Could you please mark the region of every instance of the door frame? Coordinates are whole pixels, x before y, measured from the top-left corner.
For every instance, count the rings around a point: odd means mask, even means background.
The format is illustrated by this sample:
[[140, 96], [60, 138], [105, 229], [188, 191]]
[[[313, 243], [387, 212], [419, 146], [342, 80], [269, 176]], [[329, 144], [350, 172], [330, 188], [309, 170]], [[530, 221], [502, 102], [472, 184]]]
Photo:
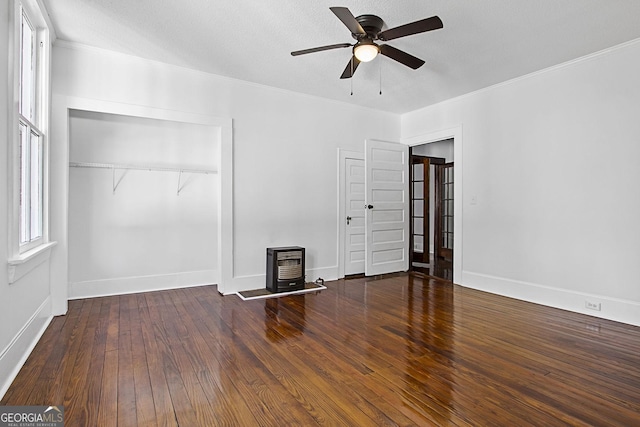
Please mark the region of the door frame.
[[338, 272], [338, 278], [345, 278], [345, 250], [346, 224], [345, 220], [346, 216], [346, 208], [345, 204], [346, 190], [346, 176], [345, 163], [347, 158], [365, 161], [364, 160], [364, 152], [360, 152], [338, 148], [338, 169], [339, 173], [338, 184], [338, 210], [337, 214], [338, 254], [337, 260]]
[[453, 161], [455, 165], [454, 174], [454, 238], [453, 261], [453, 283], [462, 284], [463, 258], [462, 259], [463, 227], [463, 139], [462, 125], [459, 126], [420, 135], [412, 137], [402, 138], [401, 142], [411, 147], [443, 140], [450, 139], [454, 139], [454, 157]]

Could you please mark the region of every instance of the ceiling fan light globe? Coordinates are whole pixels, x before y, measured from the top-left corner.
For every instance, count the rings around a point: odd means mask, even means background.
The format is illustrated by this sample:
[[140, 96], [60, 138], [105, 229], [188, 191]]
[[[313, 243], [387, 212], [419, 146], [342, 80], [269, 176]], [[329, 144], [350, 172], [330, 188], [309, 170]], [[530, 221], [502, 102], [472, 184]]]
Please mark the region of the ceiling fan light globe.
[[371, 61], [378, 55], [379, 51], [378, 45], [370, 44], [362, 44], [354, 47], [354, 54], [357, 59], [361, 62], [367, 62]]

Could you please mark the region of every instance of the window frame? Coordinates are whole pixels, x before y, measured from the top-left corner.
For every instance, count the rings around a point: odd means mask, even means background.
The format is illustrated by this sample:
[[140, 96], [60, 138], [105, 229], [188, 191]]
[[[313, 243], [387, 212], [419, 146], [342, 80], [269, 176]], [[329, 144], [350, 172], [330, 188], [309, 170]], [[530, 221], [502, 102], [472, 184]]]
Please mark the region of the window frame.
[[[18, 86], [19, 90], [18, 105], [18, 141], [20, 157], [20, 162], [18, 166], [20, 173], [19, 249], [20, 254], [41, 245], [44, 240], [43, 232], [44, 212], [43, 198], [44, 166], [44, 135], [39, 126], [41, 118], [45, 115], [42, 106], [43, 97], [41, 91], [43, 85], [39, 82], [44, 71], [40, 63], [44, 47], [39, 35], [43, 30], [34, 25], [27, 9], [20, 3], [19, 38], [18, 42], [19, 56], [19, 65]], [[29, 49], [24, 48], [25, 40], [24, 28], [26, 24], [30, 28]], [[24, 68], [25, 64], [30, 65], [32, 69], [27, 73]], [[29, 56], [28, 62], [24, 60], [24, 55], [28, 50]], [[37, 166], [37, 171], [34, 175], [34, 159]], [[25, 111], [25, 100], [28, 100], [27, 107], [29, 111]], [[34, 153], [33, 138], [37, 140]], [[28, 92], [25, 97], [25, 86], [28, 86]]]
[[[41, 0], [10, 0], [9, 88], [9, 118], [8, 127], [9, 155], [7, 168], [8, 172], [10, 197], [8, 210], [9, 282], [11, 283], [20, 277], [14, 277], [16, 269], [22, 272], [18, 276], [25, 274], [37, 265], [28, 266], [34, 259], [41, 260], [41, 253], [46, 252], [56, 243], [49, 241], [49, 166], [50, 78], [52, 28], [45, 8]], [[21, 134], [26, 133], [27, 152], [31, 151], [34, 134], [37, 141], [37, 156], [30, 156], [25, 163], [29, 169], [36, 160], [40, 171], [36, 176], [29, 171], [29, 206], [32, 202], [30, 195], [33, 188], [37, 194], [37, 199], [33, 199], [40, 212], [35, 221], [31, 217], [31, 205], [28, 210], [29, 240], [23, 243], [22, 174], [22, 141]], [[33, 31], [32, 37], [31, 62], [35, 65], [30, 80], [30, 110], [24, 114], [22, 110], [22, 30], [23, 17]], [[32, 223], [38, 229], [32, 234]]]

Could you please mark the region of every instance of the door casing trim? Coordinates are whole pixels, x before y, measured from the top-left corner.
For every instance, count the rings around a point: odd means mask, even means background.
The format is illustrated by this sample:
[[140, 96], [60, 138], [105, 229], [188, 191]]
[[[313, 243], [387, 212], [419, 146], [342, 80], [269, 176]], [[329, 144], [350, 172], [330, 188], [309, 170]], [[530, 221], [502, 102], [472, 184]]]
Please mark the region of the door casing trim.
[[454, 160], [455, 165], [454, 174], [454, 242], [453, 259], [453, 283], [462, 284], [463, 258], [462, 259], [463, 245], [463, 150], [463, 129], [462, 124], [458, 126], [407, 138], [402, 138], [401, 142], [411, 147], [453, 138], [454, 142]]

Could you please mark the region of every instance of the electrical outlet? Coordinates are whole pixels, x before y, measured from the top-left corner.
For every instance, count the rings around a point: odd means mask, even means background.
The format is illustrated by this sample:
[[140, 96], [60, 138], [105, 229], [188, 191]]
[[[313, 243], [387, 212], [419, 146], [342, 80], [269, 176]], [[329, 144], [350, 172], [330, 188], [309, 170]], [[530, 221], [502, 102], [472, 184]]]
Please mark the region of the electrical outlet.
[[601, 311], [601, 303], [598, 303], [586, 300], [585, 302], [585, 306], [588, 310], [589, 309], [597, 311]]
[[588, 331], [595, 332], [600, 332], [600, 327], [599, 325], [587, 324], [586, 323], [586, 328]]

